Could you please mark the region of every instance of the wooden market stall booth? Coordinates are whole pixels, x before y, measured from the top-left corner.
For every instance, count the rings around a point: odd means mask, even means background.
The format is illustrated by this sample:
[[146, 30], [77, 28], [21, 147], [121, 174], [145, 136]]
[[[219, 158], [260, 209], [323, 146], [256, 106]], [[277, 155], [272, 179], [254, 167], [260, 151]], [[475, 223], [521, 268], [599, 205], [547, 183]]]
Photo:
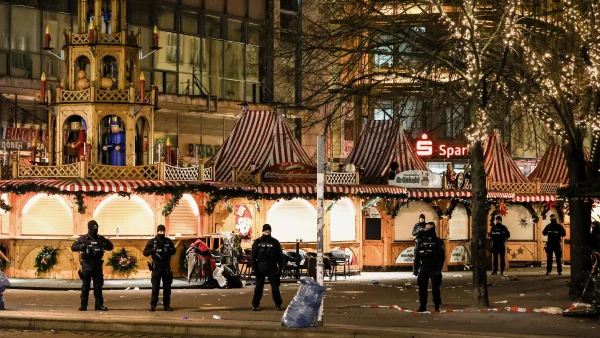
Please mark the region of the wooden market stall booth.
[[[570, 218], [566, 209], [567, 205], [563, 201], [557, 200], [557, 190], [561, 187], [568, 185], [568, 171], [567, 164], [564, 153], [559, 145], [551, 143], [546, 150], [540, 161], [536, 167], [527, 178], [531, 181], [538, 184], [539, 194], [530, 195], [524, 194], [514, 197], [518, 201], [535, 203], [536, 210], [540, 212], [540, 232], [539, 236], [544, 246], [547, 238], [540, 233], [543, 229], [549, 222], [549, 218], [550, 214], [555, 214], [559, 222], [561, 222], [565, 228], [567, 235], [564, 239], [563, 248], [563, 261], [567, 262], [570, 261]], [[540, 254], [543, 257], [545, 253], [542, 245]], [[585, 155], [587, 160], [589, 160], [589, 155], [586, 150]]]
[[[104, 267], [107, 278], [150, 277], [142, 251], [147, 240], [152, 237], [158, 224], [164, 224], [169, 235], [174, 237], [180, 251], [184, 250], [185, 242], [211, 231], [207, 221], [207, 193], [218, 195], [254, 188], [245, 185], [213, 182], [214, 168], [204, 168], [203, 163], [187, 168], [173, 166], [170, 148], [158, 149], [167, 157], [153, 158], [154, 113], [158, 89], [147, 84], [139, 67], [142, 36], [140, 32], [125, 31], [126, 6], [124, 0], [113, 0], [109, 8], [102, 8], [103, 1], [78, 1], [78, 30], [64, 33], [63, 60], [65, 64], [62, 83], [57, 88], [47, 88], [44, 75], [41, 82], [41, 101], [49, 109], [49, 131], [51, 136], [49, 162], [44, 164], [33, 146], [31, 159], [12, 158], [10, 166], [3, 166], [0, 184], [1, 200], [0, 248], [11, 261], [5, 271], [12, 277], [78, 278], [79, 257], [69, 249], [76, 237], [87, 232], [87, 222], [93, 218], [100, 224], [100, 233], [113, 241], [116, 251], [123, 249], [138, 262], [131, 274], [114, 274], [109, 266]], [[104, 10], [112, 11], [112, 32], [93, 24], [101, 22]], [[53, 252], [58, 262], [45, 272], [40, 273], [39, 264], [47, 267], [48, 257], [42, 252]], [[50, 51], [50, 32], [46, 32], [45, 49]], [[157, 36], [153, 36], [153, 50], [159, 49]], [[173, 263], [176, 271], [178, 254]]]
[[[217, 180], [251, 185], [256, 189], [252, 193], [240, 192], [237, 197], [230, 195], [225, 199], [215, 196], [215, 211], [210, 218], [216, 232], [236, 231], [248, 237], [247, 247], [251, 240], [261, 235], [261, 226], [267, 222], [273, 227], [273, 236], [279, 240], [286, 249], [294, 250], [298, 241], [301, 249], [311, 253], [316, 251], [317, 228], [316, 217], [316, 164], [304, 151], [281, 115], [272, 111], [245, 111], [239, 119], [221, 148], [207, 165], [216, 167], [215, 174]], [[345, 252], [351, 265], [358, 269], [363, 267], [363, 220], [364, 202], [376, 198], [398, 197], [405, 196], [406, 188], [359, 184], [359, 173], [355, 171], [327, 173], [325, 186], [324, 251], [340, 250]]]

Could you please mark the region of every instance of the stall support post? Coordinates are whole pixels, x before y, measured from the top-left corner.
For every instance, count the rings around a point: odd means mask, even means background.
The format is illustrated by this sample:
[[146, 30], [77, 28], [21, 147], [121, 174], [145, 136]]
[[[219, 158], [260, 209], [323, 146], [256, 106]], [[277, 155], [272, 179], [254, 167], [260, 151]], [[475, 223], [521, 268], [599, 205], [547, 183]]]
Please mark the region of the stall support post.
[[296, 271], [296, 279], [299, 280], [300, 278], [300, 270], [299, 268], [301, 264], [300, 251], [300, 240], [298, 239], [296, 239], [296, 263], [298, 268]]
[[[325, 180], [324, 173], [324, 136], [320, 135], [317, 139], [317, 273], [316, 275], [318, 284], [322, 286], [324, 285], [324, 264], [323, 260], [324, 232], [324, 184]], [[323, 326], [323, 300], [321, 303], [318, 313], [318, 325]]]

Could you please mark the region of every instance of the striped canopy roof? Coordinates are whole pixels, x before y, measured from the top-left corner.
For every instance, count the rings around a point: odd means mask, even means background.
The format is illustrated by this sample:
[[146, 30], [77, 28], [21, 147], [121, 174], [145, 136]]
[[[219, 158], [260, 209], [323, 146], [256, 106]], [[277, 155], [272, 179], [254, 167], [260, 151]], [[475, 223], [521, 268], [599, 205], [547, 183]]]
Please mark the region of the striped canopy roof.
[[487, 138], [484, 148], [485, 150], [485, 156], [484, 165], [487, 179], [493, 182], [515, 183], [528, 182], [528, 180], [520, 170], [506, 148], [496, 131], [494, 131], [493, 135]]
[[[567, 164], [564, 153], [560, 146], [555, 144], [550, 144], [538, 164], [528, 177], [531, 182], [539, 179], [541, 183], [555, 183], [568, 184], [568, 171]], [[586, 161], [589, 161], [589, 154], [586, 149], [584, 153]]]
[[376, 184], [387, 183], [386, 177], [391, 163], [396, 161], [399, 165], [399, 171], [420, 170], [429, 171], [426, 165], [421, 158], [417, 156], [401, 126], [400, 120], [389, 120], [381, 121], [377, 120], [368, 122], [362, 131], [357, 144], [352, 150], [344, 164], [353, 164], [359, 166], [364, 167], [365, 172], [361, 178], [361, 183]]
[[265, 169], [273, 165], [288, 162], [301, 163], [315, 168], [315, 162], [307, 155], [282, 117], [274, 111], [246, 111], [239, 119], [221, 148], [207, 164], [216, 166], [215, 181], [232, 181], [232, 175], [231, 170], [234, 165], [239, 170], [250, 170], [252, 161], [261, 168]]

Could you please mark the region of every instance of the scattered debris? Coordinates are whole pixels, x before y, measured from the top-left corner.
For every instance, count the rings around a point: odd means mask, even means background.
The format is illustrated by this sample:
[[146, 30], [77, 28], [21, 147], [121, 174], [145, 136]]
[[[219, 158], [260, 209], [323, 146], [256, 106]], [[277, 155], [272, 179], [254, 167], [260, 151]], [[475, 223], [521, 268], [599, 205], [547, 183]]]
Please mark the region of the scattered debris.
[[221, 320], [221, 317], [217, 315], [213, 315], [213, 317], [212, 318], [216, 320]]
[[188, 320], [188, 316], [183, 316], [182, 319], [184, 320]]
[[139, 291], [141, 289], [139, 287], [135, 287], [134, 289], [135, 291]]
[[493, 303], [495, 304], [505, 304], [509, 301], [508, 300], [504, 300], [502, 301], [497, 301]]
[[376, 285], [380, 283], [379, 282], [378, 280], [372, 280], [371, 283], [372, 284]]
[[460, 274], [454, 274], [452, 275], [451, 276], [451, 277], [460, 278], [464, 277]]
[[525, 294], [520, 294], [521, 297], [525, 296]]

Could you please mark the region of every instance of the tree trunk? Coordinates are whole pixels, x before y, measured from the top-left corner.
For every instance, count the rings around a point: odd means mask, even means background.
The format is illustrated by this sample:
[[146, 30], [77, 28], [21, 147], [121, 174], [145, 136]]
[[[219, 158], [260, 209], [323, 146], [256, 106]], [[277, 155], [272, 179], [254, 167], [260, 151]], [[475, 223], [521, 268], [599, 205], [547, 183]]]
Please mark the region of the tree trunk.
[[[591, 203], [587, 202], [580, 198], [575, 197], [568, 200], [570, 216], [570, 248], [571, 270], [569, 295], [573, 299], [579, 298], [583, 290], [584, 284], [591, 268], [591, 264], [587, 239], [590, 235], [591, 217]], [[586, 163], [583, 150], [578, 151], [581, 147], [570, 147], [564, 147], [565, 157], [567, 163], [569, 175], [569, 185], [572, 186], [586, 181]]]
[[472, 240], [471, 244], [473, 271], [473, 292], [474, 304], [479, 307], [489, 307], [489, 301], [487, 287], [486, 262], [486, 241], [488, 226], [487, 197], [486, 176], [484, 166], [484, 156], [482, 142], [478, 140], [471, 149], [470, 153], [471, 169], [472, 197]]

